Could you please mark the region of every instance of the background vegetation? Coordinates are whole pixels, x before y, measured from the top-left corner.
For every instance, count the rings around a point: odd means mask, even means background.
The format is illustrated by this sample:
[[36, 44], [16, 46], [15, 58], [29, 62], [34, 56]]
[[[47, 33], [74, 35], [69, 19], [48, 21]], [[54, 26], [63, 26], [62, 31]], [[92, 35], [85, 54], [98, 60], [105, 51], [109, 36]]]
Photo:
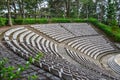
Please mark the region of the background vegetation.
[[106, 32], [105, 33], [114, 38], [115, 41], [120, 41], [120, 37], [119, 39], [120, 33], [119, 29], [120, 25], [120, 0], [0, 0], [0, 26], [10, 25], [10, 26], [19, 24], [21, 25], [28, 24], [32, 24], [51, 23], [63, 23], [78, 22], [76, 23], [83, 22], [88, 22], [93, 24], [102, 30]]

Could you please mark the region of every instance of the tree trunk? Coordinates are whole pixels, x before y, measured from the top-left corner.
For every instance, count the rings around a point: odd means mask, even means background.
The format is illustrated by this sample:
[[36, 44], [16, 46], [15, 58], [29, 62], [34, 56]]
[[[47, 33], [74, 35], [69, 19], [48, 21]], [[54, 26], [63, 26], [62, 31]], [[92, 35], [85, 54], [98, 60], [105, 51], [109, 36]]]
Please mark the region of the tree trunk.
[[70, 0], [66, 0], [66, 17], [69, 18], [70, 16]]
[[11, 14], [10, 7], [10, 0], [7, 0], [7, 4], [8, 12], [8, 25], [11, 26], [12, 26]]
[[14, 0], [13, 4], [14, 10], [14, 17], [16, 20], [17, 16], [17, 12], [16, 14], [17, 9], [16, 8], [16, 4]]
[[24, 7], [24, 1], [22, 0], [21, 5], [21, 6], [22, 18], [25, 18]]
[[88, 19], [89, 16], [88, 5], [86, 7], [86, 18]]
[[80, 14], [79, 13], [80, 4], [79, 0], [77, 0], [77, 17], [78, 19]]

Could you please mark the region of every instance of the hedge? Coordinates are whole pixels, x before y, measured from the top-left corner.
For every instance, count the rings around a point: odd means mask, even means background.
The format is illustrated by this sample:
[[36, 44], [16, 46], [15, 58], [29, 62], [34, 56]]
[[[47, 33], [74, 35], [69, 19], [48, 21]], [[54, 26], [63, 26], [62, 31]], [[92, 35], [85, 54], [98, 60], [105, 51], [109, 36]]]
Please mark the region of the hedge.
[[73, 19], [70, 21], [74, 22], [79, 23], [84, 23], [88, 21], [87, 19]]
[[71, 19], [61, 18], [54, 18], [50, 19], [50, 22], [53, 23], [70, 23], [71, 21]]
[[0, 26], [5, 26], [7, 23], [7, 19], [5, 18], [0, 18]]
[[48, 20], [46, 19], [16, 19], [14, 20], [15, 24], [23, 25], [26, 24], [41, 24], [42, 23], [43, 24], [48, 23]]
[[115, 26], [109, 26], [104, 24], [100, 22], [96, 19], [92, 18], [88, 19], [88, 22], [92, 23], [93, 25], [97, 27], [103, 31], [109, 36], [112, 38], [113, 38], [113, 40], [118, 42], [119, 40], [120, 42], [120, 31], [119, 27]]

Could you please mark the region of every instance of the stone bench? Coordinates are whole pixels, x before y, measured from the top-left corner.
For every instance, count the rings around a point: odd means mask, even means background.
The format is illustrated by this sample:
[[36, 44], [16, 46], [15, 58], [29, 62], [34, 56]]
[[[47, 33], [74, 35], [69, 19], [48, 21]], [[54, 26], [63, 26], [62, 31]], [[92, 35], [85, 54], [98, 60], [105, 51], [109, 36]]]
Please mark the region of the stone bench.
[[25, 37], [26, 41], [25, 39], [27, 45], [28, 45], [32, 44], [30, 42], [30, 38], [36, 34], [33, 32], [29, 34]]
[[6, 31], [4, 35], [7, 36], [9, 36], [14, 32], [18, 30], [24, 29], [24, 27], [20, 27], [18, 28], [13, 28], [7, 31]]
[[120, 74], [120, 66], [114, 61], [115, 57], [114, 56], [108, 59], [108, 64], [110, 67], [112, 69], [119, 74]]
[[25, 36], [26, 36], [31, 33], [31, 31], [27, 31], [25, 32], [21, 34], [20, 33], [19, 39], [20, 43], [26, 42], [24, 40]]
[[24, 32], [28, 30], [27, 29], [23, 29], [21, 30], [15, 31], [12, 36], [12, 39], [15, 40], [16, 40], [19, 35]]

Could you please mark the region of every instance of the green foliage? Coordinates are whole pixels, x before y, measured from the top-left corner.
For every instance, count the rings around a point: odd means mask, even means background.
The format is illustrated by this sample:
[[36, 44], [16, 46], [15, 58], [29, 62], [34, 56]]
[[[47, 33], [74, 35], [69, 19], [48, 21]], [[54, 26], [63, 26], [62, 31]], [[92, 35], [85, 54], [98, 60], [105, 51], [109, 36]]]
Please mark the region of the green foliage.
[[80, 23], [87, 22], [87, 19], [81, 19], [77, 18], [79, 19], [72, 19], [72, 22]]
[[117, 21], [116, 20], [112, 20], [110, 23], [111, 26], [117, 26]]
[[35, 74], [31, 76], [28, 76], [28, 80], [37, 80], [38, 79], [38, 75], [37, 77]]
[[23, 19], [23, 23], [21, 24], [35, 24], [35, 19]]
[[32, 55], [29, 59], [29, 62], [32, 63], [37, 62], [43, 57], [43, 53], [39, 52], [41, 53], [38, 53], [33, 59]]
[[0, 26], [5, 26], [7, 22], [7, 19], [3, 18], [0, 18]]
[[35, 60], [36, 62], [40, 60], [43, 56], [43, 53], [39, 52], [41, 53], [39, 53], [35, 56]]
[[114, 4], [112, 0], [108, 0], [107, 11], [107, 24], [111, 26], [113, 26], [114, 23], [115, 25], [116, 13], [116, 6], [115, 2]]
[[70, 19], [62, 18], [53, 18], [49, 21], [52, 23], [70, 23], [72, 21]]
[[120, 29], [116, 26], [109, 26], [102, 23], [98, 21], [96, 20], [98, 19], [90, 18], [88, 21], [103, 31], [109, 36], [112, 38], [113, 38], [114, 41], [120, 41]]
[[24, 20], [22, 19], [16, 19], [14, 20], [15, 24], [22, 25]]
[[46, 19], [36, 19], [35, 22], [39, 24], [44, 24], [48, 23], [48, 20]]
[[[30, 63], [31, 61], [27, 61], [25, 65], [26, 66], [18, 65], [18, 67], [10, 66], [6, 66], [4, 65], [8, 64], [8, 60], [6, 58], [2, 58], [0, 61], [0, 78], [3, 80], [14, 80], [21, 79], [21, 73], [29, 68]], [[38, 75], [37, 77], [35, 73], [34, 75], [30, 76], [27, 77], [28, 80], [37, 80], [38, 79]], [[36, 61], [40, 60], [40, 59], [43, 55], [44, 54], [40, 53], [37, 55], [36, 56], [34, 59], [34, 61]], [[30, 59], [32, 60], [32, 58]]]
[[19, 25], [23, 24], [21, 25], [26, 24], [39, 24], [48, 23], [48, 20], [46, 19], [15, 19], [14, 23], [15, 21], [15, 24], [21, 24]]
[[20, 66], [17, 68], [13, 66], [6, 66], [8, 67], [4, 66], [8, 63], [8, 60], [3, 58], [0, 62], [0, 78], [4, 80], [12, 80], [20, 78], [20, 75], [24, 70], [28, 68], [29, 64], [27, 62], [25, 66], [18, 65]]

